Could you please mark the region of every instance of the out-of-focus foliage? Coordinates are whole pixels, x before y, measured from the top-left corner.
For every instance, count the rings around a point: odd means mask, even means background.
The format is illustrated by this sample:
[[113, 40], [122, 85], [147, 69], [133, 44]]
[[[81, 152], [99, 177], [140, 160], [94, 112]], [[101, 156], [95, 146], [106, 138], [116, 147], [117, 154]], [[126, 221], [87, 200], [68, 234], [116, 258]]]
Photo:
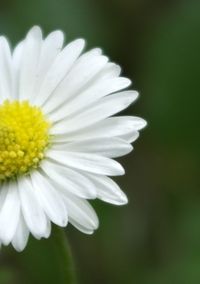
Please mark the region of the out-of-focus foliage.
[[3, 248], [1, 255], [0, 283], [5, 284], [17, 283], [22, 284], [30, 284], [41, 283], [56, 284], [54, 283], [63, 284], [76, 284], [75, 270], [74, 272], [73, 262], [71, 259], [71, 252], [68, 246], [66, 238], [65, 233], [61, 228], [54, 226], [52, 230], [51, 237], [46, 240], [37, 240], [31, 237], [29, 241], [29, 245], [27, 247], [23, 252], [19, 253], [14, 252], [12, 248]]
[[[135, 151], [127, 157], [123, 158], [122, 162], [126, 169], [126, 176], [116, 179], [131, 200], [127, 207], [118, 208], [96, 201], [94, 205], [100, 217], [100, 229], [92, 236], [86, 236], [69, 226], [66, 230], [74, 254], [79, 282], [83, 284], [113, 283], [160, 284], [200, 284], [200, 185], [199, 178], [200, 150], [199, 117], [200, 96], [199, 92], [200, 72], [200, 1], [126, 0], [37, 0], [33, 1], [21, 0], [0, 1], [0, 33], [8, 35], [12, 43], [16, 43], [33, 24], [40, 24], [46, 34], [53, 29], [63, 29], [67, 36], [66, 41], [82, 36], [88, 40], [88, 48], [100, 45], [113, 61], [118, 62], [123, 68], [123, 75], [130, 77], [133, 81], [133, 87], [140, 90], [141, 96], [139, 101], [126, 112], [147, 118], [148, 126], [141, 135], [141, 139], [135, 145]], [[11, 249], [3, 250], [1, 257], [0, 284], [21, 283], [25, 277], [25, 283], [63, 283], [59, 266], [61, 261], [53, 259], [54, 248], [47, 241], [37, 242], [32, 240], [27, 250], [22, 254], [18, 254]], [[34, 245], [34, 250], [42, 251], [38, 265], [42, 265], [41, 269], [37, 270], [36, 262], [29, 257], [29, 253]], [[42, 249], [50, 251], [43, 261]], [[41, 277], [33, 278], [34, 273]], [[55, 265], [55, 275], [52, 274]]]

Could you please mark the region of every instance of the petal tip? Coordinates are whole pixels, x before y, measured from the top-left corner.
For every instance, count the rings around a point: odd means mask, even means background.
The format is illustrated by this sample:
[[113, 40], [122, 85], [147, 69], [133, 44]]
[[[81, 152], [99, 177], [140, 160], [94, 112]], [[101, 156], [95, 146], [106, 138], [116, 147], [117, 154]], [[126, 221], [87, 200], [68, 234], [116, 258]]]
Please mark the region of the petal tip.
[[40, 27], [36, 25], [32, 27], [29, 31], [27, 35], [29, 38], [29, 36], [34, 37], [42, 37], [42, 31]]

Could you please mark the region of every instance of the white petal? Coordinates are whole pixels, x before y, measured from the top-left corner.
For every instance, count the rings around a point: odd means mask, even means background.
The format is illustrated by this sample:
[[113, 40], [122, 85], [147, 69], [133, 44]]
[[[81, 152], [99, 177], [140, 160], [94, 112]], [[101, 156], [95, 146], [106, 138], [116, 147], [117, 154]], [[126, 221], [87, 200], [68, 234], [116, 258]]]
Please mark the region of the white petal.
[[14, 235], [15, 234], [19, 219], [20, 211], [20, 206], [19, 197], [17, 189], [17, 186], [15, 182], [11, 181], [7, 183], [8, 187], [8, 191], [3, 205], [0, 212], [0, 238], [3, 244], [8, 245], [12, 239]]
[[97, 103], [94, 106], [78, 115], [75, 115], [75, 116], [71, 118], [67, 118], [55, 124], [52, 128], [52, 134], [56, 135], [57, 134], [62, 134], [68, 132], [73, 132], [79, 129], [85, 128], [102, 120], [128, 107], [136, 98], [138, 94], [137, 92], [131, 91], [126, 91], [124, 92], [123, 92], [108, 96], [103, 98]]
[[83, 54], [97, 55], [101, 55], [102, 53], [102, 49], [97, 47], [98, 48], [93, 48], [93, 49], [86, 52]]
[[63, 167], [54, 163], [50, 162], [46, 160], [41, 163], [41, 167], [46, 174], [57, 183], [57, 187], [61, 189], [59, 190], [65, 191], [65, 190], [70, 192], [80, 197], [88, 199], [92, 199], [96, 198], [96, 192], [94, 187], [92, 183], [85, 177], [79, 173], [73, 170], [66, 167]]
[[37, 191], [34, 189], [29, 176], [25, 177], [22, 177], [18, 179], [18, 187], [20, 196], [22, 212], [27, 226], [32, 234], [37, 238], [40, 238], [45, 236], [47, 228], [47, 219], [37, 197]]
[[22, 214], [21, 213], [18, 224], [17, 229], [13, 238], [12, 243], [13, 247], [19, 252], [21, 252], [26, 247], [28, 240], [29, 235], [29, 231], [26, 225]]
[[[34, 90], [35, 94], [37, 95], [43, 81], [47, 73], [51, 67], [53, 62], [55, 61], [56, 57], [60, 52], [63, 45], [64, 37], [64, 36], [63, 32], [59, 31], [55, 31], [51, 33], [50, 33], [43, 42], [42, 44], [41, 53], [39, 58], [39, 62], [37, 70], [37, 77]], [[35, 98], [35, 96], [32, 101], [34, 104]]]
[[36, 104], [42, 106], [50, 96], [55, 90], [55, 95], [57, 99], [56, 89], [57, 85], [59, 90], [59, 85], [63, 79], [67, 74], [72, 67], [77, 58], [78, 58], [84, 47], [85, 42], [81, 39], [79, 39], [74, 41], [69, 44], [59, 53], [51, 67], [45, 77], [43, 83], [37, 96], [34, 102]]
[[36, 190], [42, 206], [45, 212], [51, 221], [56, 224], [63, 227], [67, 225], [68, 220], [68, 216], [60, 194], [56, 191], [46, 177], [45, 177], [40, 173], [36, 171], [34, 171], [31, 176], [32, 182], [33, 182], [34, 190]]
[[81, 90], [100, 70], [104, 67], [108, 60], [108, 58], [104, 56], [99, 56], [88, 53], [81, 56], [73, 67], [70, 72], [63, 81], [60, 85], [55, 91], [54, 93], [45, 104], [43, 108], [45, 113], [49, 113], [56, 108], [61, 105], [67, 100]]
[[47, 217], [47, 228], [45, 233], [44, 238], [49, 238], [51, 231], [51, 223], [49, 219]]
[[86, 234], [90, 235], [94, 233], [94, 229], [95, 230], [98, 228], [92, 229], [91, 229], [81, 224], [80, 225], [80, 221], [78, 222], [77, 222], [72, 218], [69, 217], [69, 223], [70, 223], [77, 229], [81, 232], [85, 234]]
[[95, 186], [97, 190], [98, 196], [98, 198], [106, 202], [117, 205], [123, 205], [127, 203], [129, 201], [128, 200], [125, 194], [113, 180], [107, 177], [103, 176], [98, 176], [93, 174], [87, 174], [87, 176], [91, 179]]
[[36, 75], [38, 63], [42, 42], [42, 33], [39, 27], [35, 26], [29, 32], [26, 37], [24, 41], [24, 46], [21, 65], [19, 83], [19, 96], [20, 100], [23, 100], [30, 99], [35, 95], [33, 91], [34, 91], [34, 87], [36, 79]]
[[111, 137], [107, 138], [103, 137], [105, 138], [98, 138], [81, 140], [69, 143], [54, 144], [52, 147], [52, 150], [64, 150], [74, 152], [97, 153], [95, 154], [101, 155], [112, 158], [119, 157], [127, 154], [131, 152], [133, 148], [130, 144], [123, 140], [115, 137]]
[[57, 151], [51, 150], [47, 153], [47, 157], [48, 157], [63, 165], [70, 167], [79, 169], [88, 172], [112, 176], [118, 175], [122, 175], [124, 174], [124, 170], [121, 165], [117, 162], [111, 159], [97, 155], [93, 154], [85, 153], [76, 153], [64, 151]]
[[2, 101], [6, 99], [11, 99], [12, 97], [12, 79], [13, 73], [12, 75], [11, 60], [11, 55], [10, 48], [8, 42], [5, 38], [1, 36], [0, 39], [0, 101]]
[[85, 139], [101, 138], [106, 137], [121, 137], [123, 140], [126, 133], [127, 135], [131, 133], [132, 133], [137, 136], [137, 132], [141, 129], [146, 125], [146, 121], [140, 118], [136, 117], [126, 116], [122, 116], [124, 117], [110, 117], [101, 121], [100, 122], [90, 126], [90, 127], [62, 135], [55, 135], [54, 137], [54, 141], [60, 142], [77, 141]]
[[74, 114], [79, 113], [83, 110], [88, 109], [90, 108], [92, 103], [97, 102], [100, 98], [112, 93], [123, 89], [129, 86], [131, 81], [129, 79], [121, 77], [114, 78], [108, 79], [101, 79], [101, 77], [100, 77], [88, 88], [79, 94], [78, 96], [74, 96], [72, 100], [62, 106], [54, 111], [50, 114], [49, 115], [51, 121], [59, 121], [59, 120]]
[[70, 101], [65, 104], [61, 105], [59, 108], [54, 110], [49, 116], [52, 121], [57, 121], [63, 118], [63, 117], [71, 115], [73, 113], [83, 109], [90, 106], [94, 102], [98, 100], [99, 98], [107, 95], [113, 92], [115, 92], [127, 87], [131, 81], [126, 78], [116, 78], [120, 73], [121, 70], [119, 66], [113, 63], [108, 62], [105, 66], [94, 78], [88, 87], [82, 91], [78, 92], [75, 96], [72, 97]]
[[129, 143], [133, 143], [139, 136], [139, 132], [137, 131], [133, 131], [135, 132], [130, 132], [120, 136], [121, 138]]
[[1, 182], [0, 189], [0, 211], [2, 207], [3, 207], [4, 203], [8, 190], [8, 186], [7, 182], [3, 182], [2, 184]]
[[105, 70], [102, 70], [102, 74], [101, 75], [103, 79], [107, 79], [117, 77], [120, 75], [121, 71], [121, 67], [118, 65], [112, 62], [108, 62], [106, 65], [107, 66], [103, 69]]
[[98, 218], [94, 210], [90, 204], [87, 201], [74, 196], [66, 192], [64, 199], [69, 215], [70, 224], [71, 222], [76, 228], [85, 233], [89, 234], [93, 233], [94, 230], [98, 228], [99, 224]]
[[21, 41], [15, 48], [13, 52], [13, 86], [13, 99], [15, 99], [15, 100], [19, 98], [19, 81], [20, 71], [22, 60], [23, 53], [24, 49], [24, 41]]

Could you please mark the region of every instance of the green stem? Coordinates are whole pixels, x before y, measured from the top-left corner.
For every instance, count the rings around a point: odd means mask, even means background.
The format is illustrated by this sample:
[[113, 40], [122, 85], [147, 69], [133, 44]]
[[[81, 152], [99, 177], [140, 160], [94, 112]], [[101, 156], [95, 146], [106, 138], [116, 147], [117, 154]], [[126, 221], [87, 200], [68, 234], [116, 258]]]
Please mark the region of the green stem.
[[54, 227], [54, 231], [52, 237], [53, 237], [53, 241], [57, 248], [57, 252], [59, 259], [65, 263], [65, 265], [62, 265], [62, 272], [64, 283], [71, 284], [77, 284], [75, 274], [74, 263], [72, 257], [71, 249], [70, 248], [69, 243], [67, 240], [66, 235], [63, 228], [58, 227]]

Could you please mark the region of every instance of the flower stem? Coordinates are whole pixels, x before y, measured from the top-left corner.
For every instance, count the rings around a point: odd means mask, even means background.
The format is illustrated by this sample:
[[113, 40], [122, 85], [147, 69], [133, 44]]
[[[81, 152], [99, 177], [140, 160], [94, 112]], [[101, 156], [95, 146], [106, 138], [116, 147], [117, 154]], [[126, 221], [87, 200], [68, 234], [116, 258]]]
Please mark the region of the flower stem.
[[74, 263], [72, 257], [72, 255], [68, 240], [67, 241], [66, 235], [63, 228], [62, 228], [55, 226], [54, 226], [52, 234], [52, 240], [54, 244], [57, 248], [57, 253], [59, 254], [59, 258], [66, 264], [64, 265], [62, 265], [62, 271], [64, 283], [71, 284], [77, 284], [75, 274]]

